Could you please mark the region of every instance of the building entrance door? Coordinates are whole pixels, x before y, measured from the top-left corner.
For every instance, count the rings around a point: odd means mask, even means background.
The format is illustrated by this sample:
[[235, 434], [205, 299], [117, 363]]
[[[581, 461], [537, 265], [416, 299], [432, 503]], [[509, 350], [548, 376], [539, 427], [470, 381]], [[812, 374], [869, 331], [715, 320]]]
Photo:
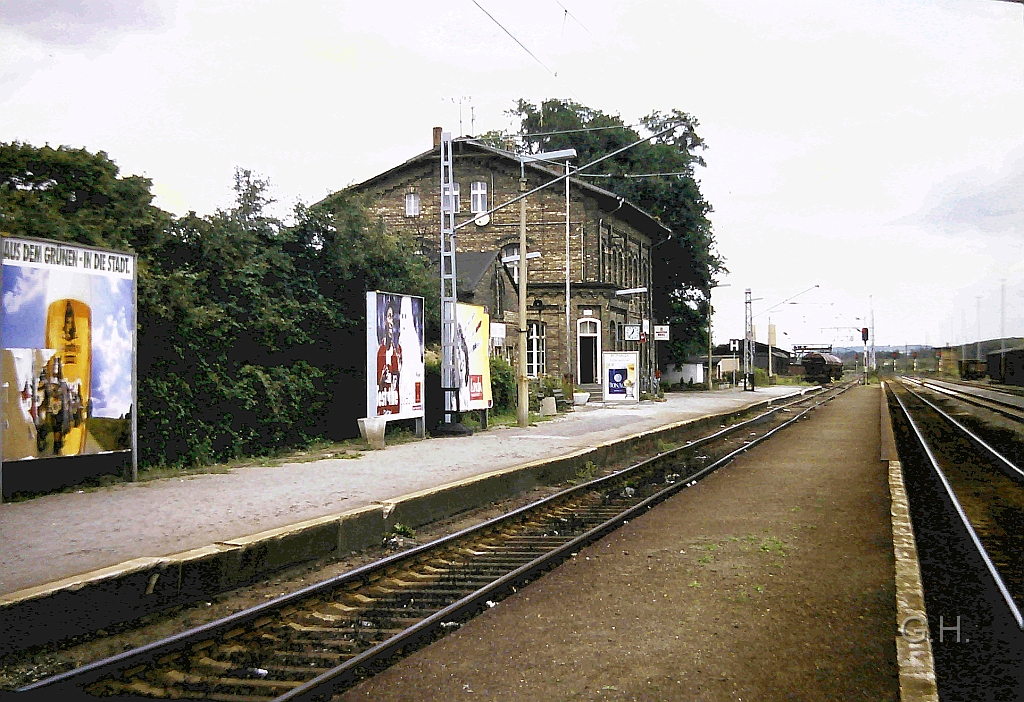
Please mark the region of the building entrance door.
[[601, 356], [600, 339], [600, 320], [589, 318], [583, 318], [577, 321], [577, 356], [578, 362], [577, 375], [580, 385], [594, 384], [600, 382], [600, 360]]

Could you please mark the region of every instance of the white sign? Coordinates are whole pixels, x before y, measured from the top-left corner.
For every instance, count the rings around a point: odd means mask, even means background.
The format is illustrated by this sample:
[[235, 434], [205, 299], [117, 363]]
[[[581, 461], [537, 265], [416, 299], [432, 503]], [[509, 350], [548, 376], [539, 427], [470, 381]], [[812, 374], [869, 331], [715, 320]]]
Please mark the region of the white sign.
[[387, 417], [391, 420], [424, 417], [424, 353], [423, 298], [375, 291], [367, 292], [367, 417]]
[[634, 403], [639, 402], [638, 367], [639, 361], [639, 351], [626, 351], [624, 352], [603, 352], [602, 356], [603, 364], [602, 385], [604, 402], [611, 402]]
[[670, 341], [670, 325], [654, 325], [654, 341]]
[[498, 346], [502, 346], [506, 337], [506, 326], [504, 323], [494, 322], [490, 322], [490, 336], [493, 343]]

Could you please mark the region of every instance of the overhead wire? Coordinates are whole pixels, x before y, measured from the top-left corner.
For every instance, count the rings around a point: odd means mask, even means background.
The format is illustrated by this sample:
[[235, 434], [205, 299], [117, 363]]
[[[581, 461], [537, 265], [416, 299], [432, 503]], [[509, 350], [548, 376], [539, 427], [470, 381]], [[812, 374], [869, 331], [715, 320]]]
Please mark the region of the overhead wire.
[[580, 100], [579, 96], [567, 86], [563, 80], [559, 78], [557, 72], [552, 70], [545, 64], [503, 25], [476, 0], [471, 1], [525, 51], [539, 64], [557, 80], [561, 83], [564, 88], [578, 100]]
[[[586, 31], [592, 36], [594, 36], [592, 32], [577, 18], [558, 0], [556, 2], [564, 11], [564, 16], [570, 17]], [[564, 22], [563, 24], [563, 32], [564, 30]]]

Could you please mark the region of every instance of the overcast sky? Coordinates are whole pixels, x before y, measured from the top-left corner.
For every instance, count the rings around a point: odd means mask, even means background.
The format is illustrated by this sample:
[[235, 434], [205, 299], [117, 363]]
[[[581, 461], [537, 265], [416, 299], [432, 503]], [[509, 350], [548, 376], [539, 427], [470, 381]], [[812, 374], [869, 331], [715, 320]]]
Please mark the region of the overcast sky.
[[158, 205], [175, 213], [230, 207], [233, 168], [243, 166], [271, 179], [281, 212], [381, 172], [428, 148], [433, 125], [458, 133], [461, 97], [462, 134], [514, 127], [504, 112], [518, 99], [571, 98], [631, 121], [654, 110], [681, 109], [695, 116], [708, 146], [699, 178], [710, 203], [717, 247], [730, 271], [714, 294], [716, 342], [743, 335], [743, 289], [752, 289], [758, 336], [765, 340], [768, 308], [817, 284], [821, 286], [770, 312], [782, 343], [850, 343], [873, 303], [878, 344], [953, 343], [976, 339], [978, 297], [982, 338], [1000, 334], [1000, 280], [1006, 280], [1006, 334], [1024, 336], [1024, 6], [993, 0], [845, 2], [517, 0], [477, 0], [534, 55], [530, 55], [471, 1], [421, 2], [90, 0], [0, 3], [0, 140], [103, 149], [128, 173], [152, 177]]

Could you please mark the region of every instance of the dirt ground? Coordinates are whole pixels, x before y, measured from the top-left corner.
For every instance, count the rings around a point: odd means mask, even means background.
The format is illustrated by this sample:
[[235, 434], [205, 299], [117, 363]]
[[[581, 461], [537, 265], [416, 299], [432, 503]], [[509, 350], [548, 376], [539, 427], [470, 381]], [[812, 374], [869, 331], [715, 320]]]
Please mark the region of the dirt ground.
[[898, 682], [894, 642], [895, 612], [892, 545], [886, 472], [879, 458], [879, 387], [857, 387], [725, 468], [629, 524], [451, 634], [347, 692], [343, 699], [416, 700], [481, 698], [499, 700], [898, 700]]

